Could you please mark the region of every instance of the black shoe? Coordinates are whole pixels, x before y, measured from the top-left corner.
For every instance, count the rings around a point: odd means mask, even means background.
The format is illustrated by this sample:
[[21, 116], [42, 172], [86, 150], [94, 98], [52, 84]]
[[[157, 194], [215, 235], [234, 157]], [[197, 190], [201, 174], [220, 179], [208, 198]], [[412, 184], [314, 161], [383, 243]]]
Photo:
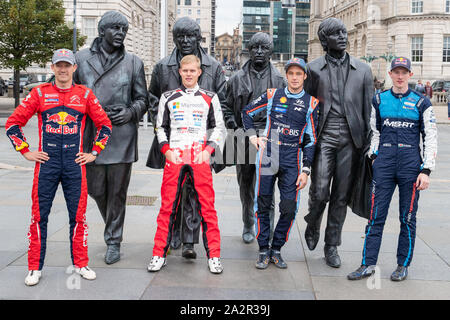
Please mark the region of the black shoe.
[[182, 257], [183, 257], [187, 259], [196, 259], [197, 255], [195, 251], [194, 250], [194, 244], [190, 243], [185, 243], [183, 244], [182, 253]]
[[408, 274], [408, 268], [404, 266], [400, 266], [399, 264], [396, 269], [391, 275], [391, 280], [394, 281], [402, 281], [406, 279]]
[[244, 225], [243, 231], [242, 238], [244, 242], [244, 243], [248, 244], [254, 241], [255, 237], [255, 235], [254, 226], [249, 227], [245, 227]]
[[120, 244], [114, 244], [110, 245], [107, 245], [107, 250], [105, 256], [105, 263], [108, 264], [112, 264], [118, 262], [120, 259]]
[[319, 240], [320, 234], [320, 228], [318, 228], [312, 224], [307, 224], [307, 226], [305, 232], [305, 239], [307, 246], [311, 251], [315, 249]]
[[258, 255], [258, 259], [255, 266], [256, 266], [257, 269], [265, 269], [268, 267], [270, 260], [270, 249], [266, 249], [264, 250], [260, 250]]
[[278, 268], [285, 269], [287, 268], [287, 265], [282, 258], [279, 250], [272, 250], [271, 253], [271, 257], [270, 261], [274, 263]]
[[334, 268], [338, 268], [341, 266], [341, 262], [340, 258], [338, 254], [337, 248], [338, 247], [334, 246], [325, 245], [324, 250], [325, 257], [326, 263], [329, 266]]
[[351, 273], [347, 275], [348, 280], [359, 280], [370, 276], [375, 273], [375, 270], [373, 266], [371, 266], [361, 265], [358, 269]]
[[176, 250], [180, 248], [181, 244], [181, 237], [180, 232], [181, 231], [177, 230], [175, 231], [174, 231], [170, 245], [171, 249], [172, 249]]

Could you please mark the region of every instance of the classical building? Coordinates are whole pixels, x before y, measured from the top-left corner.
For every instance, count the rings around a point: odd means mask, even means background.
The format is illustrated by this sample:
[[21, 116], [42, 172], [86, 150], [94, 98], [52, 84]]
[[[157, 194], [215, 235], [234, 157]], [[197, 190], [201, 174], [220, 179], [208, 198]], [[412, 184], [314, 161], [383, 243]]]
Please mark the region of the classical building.
[[362, 58], [378, 57], [370, 63], [375, 77], [379, 79], [384, 79], [388, 65], [384, 59], [379, 57], [388, 55], [405, 56], [411, 58], [414, 73], [413, 80], [426, 80], [450, 79], [450, 0], [429, 0], [425, 1], [413, 0], [311, 0], [311, 15], [309, 23], [309, 61], [324, 54], [317, 35], [318, 26], [325, 18], [334, 17], [343, 20], [348, 30], [348, 51], [351, 55]]
[[233, 31], [233, 35], [229, 35], [228, 33], [225, 33], [217, 37], [216, 36], [215, 56], [218, 61], [224, 65], [227, 62], [238, 68], [240, 60], [240, 56], [242, 49], [242, 36], [239, 35], [239, 29], [235, 28]]
[[[115, 10], [121, 12], [129, 20], [129, 29], [125, 41], [126, 50], [135, 54], [143, 60], [147, 79], [149, 81], [154, 66], [161, 58], [160, 50], [161, 6], [161, 0], [118, 0], [114, 1], [94, 0], [77, 0], [76, 15], [76, 24], [81, 33], [87, 37], [85, 45], [77, 50], [89, 47], [94, 39], [98, 36], [98, 23], [102, 15], [109, 10]], [[165, 0], [167, 4], [168, 51], [171, 52], [174, 46], [172, 36], [172, 27], [175, 21], [176, 0]], [[74, 9], [72, 0], [64, 0], [63, 5], [66, 10], [65, 19], [70, 26], [73, 26], [73, 19]], [[42, 68], [35, 66], [28, 68], [26, 72], [36, 74], [41, 79], [52, 73], [48, 64], [46, 68]], [[12, 75], [12, 70], [0, 70], [0, 76], [3, 73]]]
[[215, 24], [216, 0], [176, 0], [176, 19], [187, 16], [195, 20], [200, 26], [202, 34], [202, 46], [207, 53], [214, 56], [215, 44]]

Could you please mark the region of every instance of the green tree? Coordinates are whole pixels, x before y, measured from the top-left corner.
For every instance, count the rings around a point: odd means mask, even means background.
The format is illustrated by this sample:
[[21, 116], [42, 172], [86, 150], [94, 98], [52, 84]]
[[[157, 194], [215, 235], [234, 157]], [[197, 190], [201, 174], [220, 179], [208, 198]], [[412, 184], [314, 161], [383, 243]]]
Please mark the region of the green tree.
[[[64, 18], [65, 12], [62, 0], [0, 0], [0, 65], [14, 70], [14, 85], [15, 107], [19, 104], [20, 78], [20, 71], [25, 69], [33, 64], [45, 65], [51, 58], [54, 50], [62, 47], [73, 49], [73, 42], [72, 38], [73, 32], [65, 22]], [[81, 46], [86, 42], [86, 37], [77, 36], [77, 45]]]

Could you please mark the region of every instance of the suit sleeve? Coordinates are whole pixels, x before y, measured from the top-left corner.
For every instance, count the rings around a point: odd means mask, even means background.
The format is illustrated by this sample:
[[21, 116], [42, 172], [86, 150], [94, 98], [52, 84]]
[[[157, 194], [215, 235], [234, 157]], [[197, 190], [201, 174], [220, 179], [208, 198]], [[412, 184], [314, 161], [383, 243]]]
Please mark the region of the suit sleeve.
[[[253, 117], [259, 113], [267, 109], [269, 99], [268, 94], [269, 91], [267, 91], [258, 98], [251, 102], [250, 104], [243, 108], [242, 113], [242, 119], [244, 130], [249, 132], [251, 136], [256, 136], [256, 131], [254, 127]], [[272, 89], [267, 89], [270, 90]]]
[[364, 130], [363, 134], [365, 135], [364, 140], [364, 145], [367, 146], [370, 142], [371, 127], [370, 123], [372, 108], [372, 102], [374, 94], [373, 76], [370, 67], [365, 74], [364, 81], [364, 89], [363, 112]]
[[226, 106], [223, 107], [223, 111], [225, 120], [226, 128], [230, 129], [234, 129], [238, 127], [237, 122], [235, 118], [235, 114], [234, 110], [235, 106], [234, 91], [235, 82], [238, 82], [233, 78], [231, 78], [228, 82], [226, 86], [226, 97], [227, 101]]
[[225, 143], [226, 136], [227, 134], [225, 124], [223, 118], [223, 114], [220, 101], [219, 100], [217, 94], [212, 98], [208, 114], [207, 125], [208, 135], [208, 139], [205, 150], [207, 150], [212, 155], [216, 149], [219, 148], [222, 150]]
[[307, 123], [305, 131], [306, 138], [304, 140], [308, 141], [303, 148], [303, 157], [302, 161], [303, 167], [310, 168], [313, 164], [315, 152], [315, 148], [317, 143], [317, 134], [318, 112], [318, 108], [319, 100], [311, 96], [310, 106], [307, 114], [306, 123]]
[[97, 151], [100, 155], [100, 153], [105, 147], [111, 135], [112, 131], [112, 125], [106, 113], [103, 109], [95, 95], [91, 92], [90, 92], [87, 99], [87, 111], [88, 115], [92, 120], [97, 129], [97, 134], [93, 142], [93, 146], [92, 151]]
[[143, 62], [136, 56], [134, 56], [135, 68], [133, 76], [134, 80], [132, 87], [132, 95], [131, 109], [133, 114], [133, 118], [132, 118], [135, 122], [139, 122], [144, 115], [147, 111], [149, 107], [148, 95]]
[[370, 148], [368, 152], [368, 156], [372, 158], [377, 157], [378, 153], [380, 139], [381, 127], [381, 120], [379, 108], [380, 102], [380, 97], [378, 93], [377, 95], [373, 97], [372, 102], [370, 121], [370, 123], [372, 134], [371, 139]]
[[435, 169], [435, 161], [437, 153], [437, 133], [436, 118], [434, 113], [432, 104], [428, 98], [425, 98], [422, 104], [421, 109], [422, 109], [421, 116], [422, 119], [421, 132], [423, 140], [423, 162], [422, 169], [429, 170], [428, 174]]
[[14, 111], [12, 115], [8, 119], [5, 125], [6, 130], [6, 134], [12, 143], [15, 150], [23, 154], [29, 152], [29, 146], [23, 133], [22, 129], [26, 124], [31, 117], [39, 110], [39, 96], [36, 88], [34, 88]]
[[153, 123], [155, 128], [156, 128], [156, 120], [158, 112], [160, 99], [163, 92], [161, 92], [160, 80], [160, 64], [157, 64], [154, 68], [153, 72], [152, 72], [150, 84], [148, 92], [149, 92], [150, 101], [148, 110], [150, 114], [152, 123]]
[[164, 95], [160, 97], [156, 123], [156, 134], [159, 144], [160, 149], [162, 154], [165, 154], [170, 148], [169, 142], [170, 136], [170, 112], [167, 105], [167, 100]]

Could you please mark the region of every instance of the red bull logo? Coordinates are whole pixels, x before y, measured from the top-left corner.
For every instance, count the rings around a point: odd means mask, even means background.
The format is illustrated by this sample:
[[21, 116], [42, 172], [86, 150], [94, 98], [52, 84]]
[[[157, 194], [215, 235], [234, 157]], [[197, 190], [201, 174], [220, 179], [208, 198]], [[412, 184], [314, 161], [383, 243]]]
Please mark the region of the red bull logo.
[[10, 138], [13, 142], [15, 146], [16, 151], [19, 151], [27, 147], [28, 147], [28, 143], [27, 143], [20, 138], [15, 135], [11, 135]]
[[46, 125], [46, 133], [63, 134], [65, 135], [70, 134], [78, 134], [78, 127], [79, 126], [75, 125], [71, 128], [67, 125], [71, 123], [78, 124], [78, 116], [73, 116], [65, 112], [60, 112], [51, 115], [47, 115], [47, 122], [52, 122], [60, 125], [56, 128], [49, 124]]
[[105, 135], [104, 138], [99, 141], [98, 141], [94, 144], [98, 146], [103, 150], [105, 148], [105, 144], [106, 145], [109, 138], [109, 136]]
[[70, 123], [77, 123], [78, 121], [78, 116], [73, 116], [69, 114], [66, 112], [58, 112], [58, 113], [50, 115], [47, 115], [47, 122], [52, 122], [56, 123], [60, 125], [66, 125]]

